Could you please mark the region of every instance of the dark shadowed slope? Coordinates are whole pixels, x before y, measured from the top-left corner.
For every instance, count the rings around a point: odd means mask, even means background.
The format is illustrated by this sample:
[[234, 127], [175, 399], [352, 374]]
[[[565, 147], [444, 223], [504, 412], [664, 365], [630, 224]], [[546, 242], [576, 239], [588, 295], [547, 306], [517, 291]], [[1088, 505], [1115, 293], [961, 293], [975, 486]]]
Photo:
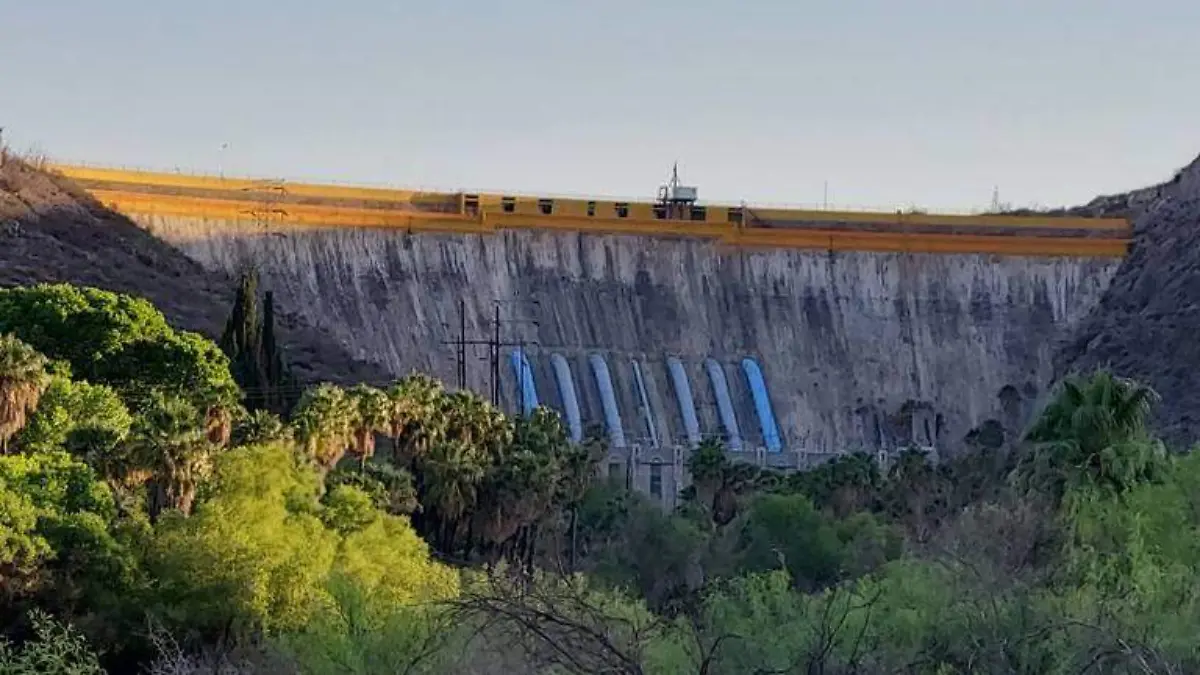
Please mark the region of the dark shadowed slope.
[[1098, 198], [1084, 209], [1132, 218], [1136, 235], [1129, 254], [1120, 267], [1101, 302], [1081, 325], [1075, 339], [1058, 355], [1057, 374], [1109, 365], [1119, 374], [1140, 379], [1155, 388], [1163, 398], [1158, 409], [1157, 424], [1161, 432], [1176, 443], [1193, 443], [1200, 435], [1200, 159], [1196, 159], [1166, 183], [1120, 195]]
[[[24, 162], [9, 160], [0, 170], [0, 286], [46, 282], [66, 282], [139, 295], [150, 299], [175, 326], [218, 338], [232, 304], [234, 280], [208, 271], [172, 247], [148, 234], [124, 217], [103, 207], [68, 181], [39, 171]], [[285, 308], [279, 319], [281, 336], [297, 375], [304, 380], [362, 381], [383, 382], [390, 376], [379, 366], [353, 359], [335, 338], [303, 322]]]

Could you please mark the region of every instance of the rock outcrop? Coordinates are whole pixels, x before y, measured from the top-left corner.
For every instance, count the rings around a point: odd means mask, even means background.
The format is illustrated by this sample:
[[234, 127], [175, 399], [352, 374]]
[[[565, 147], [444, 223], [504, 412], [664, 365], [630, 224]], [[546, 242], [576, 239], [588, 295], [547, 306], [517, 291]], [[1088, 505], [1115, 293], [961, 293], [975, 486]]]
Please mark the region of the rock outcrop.
[[1122, 262], [1100, 302], [1093, 308], [1056, 360], [1056, 375], [1108, 366], [1119, 375], [1136, 378], [1152, 386], [1163, 398], [1156, 411], [1156, 425], [1164, 436], [1177, 445], [1193, 444], [1200, 433], [1200, 157], [1164, 183], [1123, 194], [1098, 198], [1082, 209], [1089, 212], [1129, 216], [1134, 226], [1134, 240], [1129, 254]]

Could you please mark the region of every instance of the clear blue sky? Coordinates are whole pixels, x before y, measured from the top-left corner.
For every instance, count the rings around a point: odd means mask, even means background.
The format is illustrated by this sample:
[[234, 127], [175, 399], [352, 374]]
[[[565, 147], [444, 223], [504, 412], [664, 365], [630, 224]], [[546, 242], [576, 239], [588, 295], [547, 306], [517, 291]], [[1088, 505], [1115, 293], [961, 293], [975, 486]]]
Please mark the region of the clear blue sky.
[[996, 184], [1003, 202], [1066, 205], [1163, 179], [1200, 153], [1200, 2], [1192, 0], [656, 0], [355, 1], [298, 3], [258, 0], [0, 0], [0, 123], [17, 149], [36, 147], [61, 160], [415, 186], [634, 196], [651, 195], [675, 159], [704, 199], [819, 203], [827, 180], [831, 203], [966, 208], [986, 205]]

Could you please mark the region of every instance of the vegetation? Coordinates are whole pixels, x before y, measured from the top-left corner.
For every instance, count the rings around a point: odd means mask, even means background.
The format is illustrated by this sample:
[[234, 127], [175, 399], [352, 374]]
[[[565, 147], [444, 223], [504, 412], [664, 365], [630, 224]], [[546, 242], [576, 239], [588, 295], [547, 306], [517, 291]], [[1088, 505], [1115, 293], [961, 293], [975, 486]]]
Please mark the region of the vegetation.
[[220, 348], [199, 336], [176, 331], [147, 302], [106, 292], [60, 285], [0, 290], [0, 583], [0, 673], [662, 673], [1180, 673], [1200, 671], [1200, 456], [1170, 454], [1146, 423], [1156, 396], [1142, 385], [1105, 372], [1069, 378], [1020, 442], [982, 443], [974, 454], [935, 464], [917, 451], [902, 452], [883, 467], [869, 456], [848, 454], [809, 472], [786, 475], [729, 461], [719, 444], [705, 442], [688, 459], [692, 482], [674, 513], [594, 474], [602, 443], [570, 443], [556, 414], [544, 409], [512, 419], [471, 393], [448, 390], [418, 373], [385, 386], [318, 384], [287, 403], [286, 369], [247, 280]]
[[230, 358], [230, 372], [245, 393], [245, 406], [252, 411], [268, 410], [280, 414], [287, 412], [296, 402], [297, 385], [276, 338], [274, 296], [269, 290], [265, 293], [260, 315], [257, 273], [252, 270], [243, 276], [238, 289], [233, 309], [219, 343], [222, 351]]

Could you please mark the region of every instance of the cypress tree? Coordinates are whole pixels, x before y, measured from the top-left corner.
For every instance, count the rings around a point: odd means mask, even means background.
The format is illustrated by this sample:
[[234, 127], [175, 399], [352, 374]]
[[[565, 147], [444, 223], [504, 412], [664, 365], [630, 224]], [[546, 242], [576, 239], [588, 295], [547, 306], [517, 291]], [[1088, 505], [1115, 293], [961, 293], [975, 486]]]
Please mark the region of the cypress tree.
[[242, 275], [231, 313], [219, 344], [230, 360], [233, 377], [247, 394], [245, 404], [248, 410], [268, 410], [280, 414], [286, 413], [294, 403], [296, 397], [294, 380], [276, 340], [274, 295], [267, 291], [260, 321], [259, 316], [258, 276], [256, 271], [250, 270]]

